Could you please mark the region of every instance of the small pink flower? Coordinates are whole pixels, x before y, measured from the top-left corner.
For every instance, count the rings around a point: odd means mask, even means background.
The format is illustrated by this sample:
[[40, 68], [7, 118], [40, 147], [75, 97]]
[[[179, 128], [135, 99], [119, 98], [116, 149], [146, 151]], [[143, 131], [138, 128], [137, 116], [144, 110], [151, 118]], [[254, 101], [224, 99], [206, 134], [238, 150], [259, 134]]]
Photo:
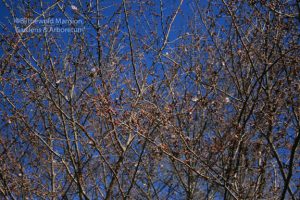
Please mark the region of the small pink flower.
[[71, 8], [72, 10], [77, 12], [78, 10], [78, 9], [75, 5], [71, 5]]

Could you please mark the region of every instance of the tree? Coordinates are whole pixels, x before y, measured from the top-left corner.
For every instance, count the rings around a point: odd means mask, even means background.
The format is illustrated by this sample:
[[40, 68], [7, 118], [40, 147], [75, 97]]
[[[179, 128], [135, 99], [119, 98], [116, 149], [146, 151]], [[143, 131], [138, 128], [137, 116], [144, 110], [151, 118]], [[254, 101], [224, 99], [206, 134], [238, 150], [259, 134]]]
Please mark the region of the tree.
[[298, 1], [252, 1], [212, 0], [205, 2], [197, 0], [140, 1], [126, 0], [104, 1], [10, 1], [4, 0], [0, 10], [5, 14], [1, 19], [0, 132], [0, 197], [7, 199], [281, 199], [296, 199], [300, 195], [299, 180], [300, 101], [299, 36], [300, 5]]

